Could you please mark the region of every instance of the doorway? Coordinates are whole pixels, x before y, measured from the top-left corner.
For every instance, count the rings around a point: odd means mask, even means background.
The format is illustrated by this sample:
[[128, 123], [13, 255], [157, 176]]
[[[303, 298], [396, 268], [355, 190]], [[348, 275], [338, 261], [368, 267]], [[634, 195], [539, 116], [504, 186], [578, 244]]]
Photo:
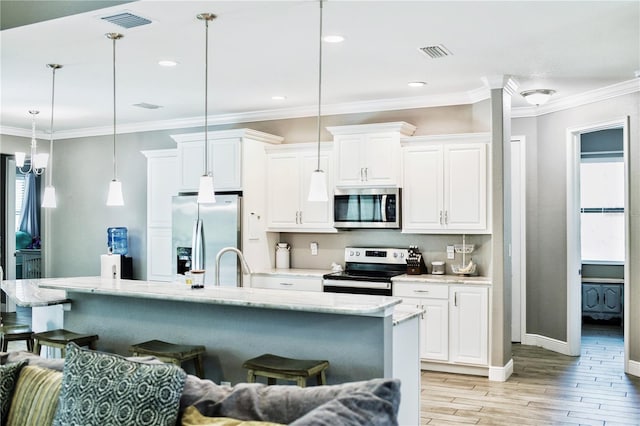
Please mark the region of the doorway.
[[[582, 224], [581, 215], [585, 214], [581, 209], [581, 198], [580, 191], [582, 154], [581, 145], [584, 136], [592, 133], [614, 129], [620, 129], [622, 133], [622, 160], [624, 187], [623, 195], [624, 245], [623, 273], [622, 286], [628, 288], [624, 284], [628, 278], [629, 260], [629, 169], [628, 165], [629, 143], [629, 118], [625, 117], [620, 119], [567, 129], [567, 339], [569, 355], [577, 356], [581, 354], [583, 285], [582, 286], [583, 268], [582, 243], [581, 237], [582, 231]], [[622, 320], [624, 331], [625, 372], [628, 370], [628, 329], [629, 297], [624, 297], [623, 315]]]

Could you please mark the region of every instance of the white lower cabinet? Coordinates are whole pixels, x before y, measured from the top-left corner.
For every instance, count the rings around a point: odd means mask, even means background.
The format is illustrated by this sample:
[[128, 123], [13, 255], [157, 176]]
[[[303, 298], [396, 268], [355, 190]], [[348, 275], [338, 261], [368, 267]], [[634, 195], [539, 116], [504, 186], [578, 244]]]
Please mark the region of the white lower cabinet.
[[451, 286], [449, 290], [450, 322], [450, 361], [458, 363], [486, 365], [488, 361], [488, 289], [484, 287], [462, 286]]
[[263, 275], [257, 274], [253, 274], [251, 281], [251, 288], [273, 289], [322, 292], [322, 277], [317, 277], [299, 276], [283, 274], [284, 275], [277, 275], [267, 274]]
[[488, 362], [488, 288], [484, 287], [461, 285], [436, 284], [420, 282], [394, 282], [393, 290], [395, 297], [402, 297], [403, 303], [425, 309], [420, 321], [420, 359], [427, 362], [434, 361], [446, 364], [457, 364], [487, 366]]

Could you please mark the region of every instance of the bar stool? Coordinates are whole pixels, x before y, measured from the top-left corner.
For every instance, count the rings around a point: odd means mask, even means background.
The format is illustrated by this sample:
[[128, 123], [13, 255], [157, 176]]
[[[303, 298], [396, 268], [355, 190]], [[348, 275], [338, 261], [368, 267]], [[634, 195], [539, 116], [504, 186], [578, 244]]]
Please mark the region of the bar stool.
[[35, 342], [34, 353], [40, 354], [41, 346], [47, 346], [60, 349], [61, 351], [61, 356], [64, 358], [66, 354], [65, 348], [68, 343], [72, 342], [80, 346], [87, 346], [91, 349], [96, 350], [96, 342], [99, 338], [98, 335], [92, 334], [81, 334], [63, 329], [57, 329], [49, 331], [37, 333], [33, 335]]
[[322, 385], [326, 384], [325, 370], [330, 366], [329, 362], [325, 360], [308, 360], [287, 358], [271, 354], [264, 354], [244, 362], [243, 367], [248, 369], [248, 383], [254, 383], [257, 376], [267, 377], [267, 381], [268, 385], [274, 385], [277, 379], [296, 381], [297, 385], [301, 387], [305, 387], [309, 377], [316, 376], [317, 384]]
[[8, 351], [8, 342], [15, 341], [26, 341], [27, 350], [32, 352], [34, 348], [34, 344], [33, 333], [29, 325], [21, 324], [13, 324], [11, 325], [0, 325], [0, 350], [4, 352]]
[[196, 374], [199, 378], [204, 378], [204, 373], [202, 355], [205, 351], [205, 347], [201, 345], [187, 345], [170, 343], [158, 340], [152, 340], [141, 343], [132, 345], [129, 349], [133, 356], [148, 355], [154, 356], [164, 362], [169, 362], [179, 366], [184, 362], [189, 360], [193, 360], [195, 368]]

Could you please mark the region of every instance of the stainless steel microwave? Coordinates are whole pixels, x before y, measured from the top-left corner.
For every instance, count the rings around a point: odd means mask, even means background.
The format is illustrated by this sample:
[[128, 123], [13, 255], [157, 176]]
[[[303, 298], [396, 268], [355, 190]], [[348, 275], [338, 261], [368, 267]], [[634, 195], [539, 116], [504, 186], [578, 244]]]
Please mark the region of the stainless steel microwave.
[[400, 220], [401, 192], [400, 188], [337, 188], [334, 194], [334, 227], [346, 229], [361, 228], [379, 228], [396, 229], [400, 228]]

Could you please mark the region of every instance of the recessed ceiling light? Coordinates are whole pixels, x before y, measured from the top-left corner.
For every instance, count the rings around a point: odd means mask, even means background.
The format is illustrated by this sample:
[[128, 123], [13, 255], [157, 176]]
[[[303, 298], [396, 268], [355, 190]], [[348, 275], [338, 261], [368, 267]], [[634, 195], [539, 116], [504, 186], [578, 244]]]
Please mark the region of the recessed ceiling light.
[[323, 36], [323, 40], [326, 42], [331, 43], [340, 43], [344, 41], [344, 37], [339, 35], [328, 35], [324, 37]]
[[272, 95], [272, 100], [276, 100], [280, 101], [281, 100], [285, 100], [286, 98], [286, 96], [278, 95], [274, 95], [273, 97]]
[[408, 86], [413, 87], [422, 87], [426, 85], [427, 83], [423, 81], [412, 81], [408, 83]]
[[178, 63], [178, 62], [171, 60], [159, 60], [158, 63], [158, 65], [165, 67], [173, 67], [177, 65]]

